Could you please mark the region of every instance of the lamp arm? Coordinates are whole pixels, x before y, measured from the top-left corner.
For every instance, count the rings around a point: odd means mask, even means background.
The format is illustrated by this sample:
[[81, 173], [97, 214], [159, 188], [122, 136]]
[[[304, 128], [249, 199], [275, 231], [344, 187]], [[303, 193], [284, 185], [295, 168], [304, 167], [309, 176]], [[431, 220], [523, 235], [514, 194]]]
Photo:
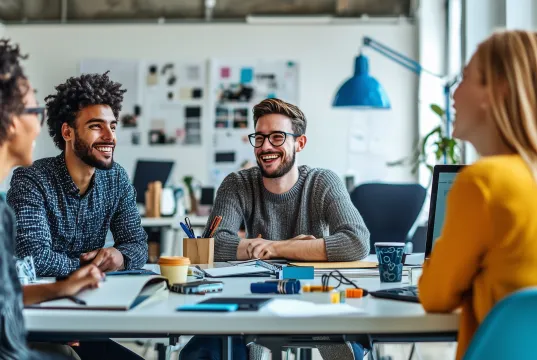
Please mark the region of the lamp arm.
[[402, 54], [379, 42], [369, 37], [363, 37], [363, 45], [371, 48], [402, 66], [415, 73], [419, 75], [423, 72], [431, 75], [438, 78], [442, 79], [446, 76], [437, 74], [422, 67], [420, 63]]

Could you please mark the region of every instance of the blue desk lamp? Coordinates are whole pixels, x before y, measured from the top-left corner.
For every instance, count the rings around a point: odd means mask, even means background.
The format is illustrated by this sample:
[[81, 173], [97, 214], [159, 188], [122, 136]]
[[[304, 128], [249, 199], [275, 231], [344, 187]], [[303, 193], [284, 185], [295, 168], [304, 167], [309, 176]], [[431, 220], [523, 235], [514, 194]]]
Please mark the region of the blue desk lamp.
[[[337, 92], [333, 102], [333, 107], [364, 109], [390, 109], [391, 107], [389, 99], [382, 85], [373, 77], [369, 73], [369, 65], [368, 58], [361, 53], [355, 59], [355, 68], [354, 75], [349, 79], [343, 83]], [[426, 73], [438, 78], [445, 80], [445, 76], [439, 75], [425, 69], [417, 62], [398, 52], [368, 37], [363, 37], [363, 47], [368, 47], [373, 49], [418, 75]], [[446, 134], [450, 135], [450, 89], [457, 83], [457, 78], [444, 83], [445, 110], [446, 122]]]

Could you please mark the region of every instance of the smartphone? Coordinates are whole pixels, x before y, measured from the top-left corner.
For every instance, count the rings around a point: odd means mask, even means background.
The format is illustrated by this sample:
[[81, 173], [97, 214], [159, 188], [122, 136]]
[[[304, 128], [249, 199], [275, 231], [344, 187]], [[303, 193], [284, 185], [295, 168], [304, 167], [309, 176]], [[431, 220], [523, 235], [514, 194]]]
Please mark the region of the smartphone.
[[239, 306], [238, 304], [208, 304], [199, 303], [195, 304], [188, 304], [179, 306], [176, 310], [179, 311], [197, 311], [218, 312], [233, 312], [238, 310]]
[[200, 281], [196, 281], [185, 283], [181, 283], [173, 284], [170, 288], [171, 291], [183, 294], [198, 294], [213, 293], [222, 292], [224, 286], [222, 281], [213, 281], [204, 280]]
[[273, 298], [266, 298], [246, 297], [242, 298], [224, 297], [213, 297], [199, 303], [199, 304], [214, 305], [237, 305], [239, 311], [256, 311], [258, 310], [269, 302], [273, 300]]

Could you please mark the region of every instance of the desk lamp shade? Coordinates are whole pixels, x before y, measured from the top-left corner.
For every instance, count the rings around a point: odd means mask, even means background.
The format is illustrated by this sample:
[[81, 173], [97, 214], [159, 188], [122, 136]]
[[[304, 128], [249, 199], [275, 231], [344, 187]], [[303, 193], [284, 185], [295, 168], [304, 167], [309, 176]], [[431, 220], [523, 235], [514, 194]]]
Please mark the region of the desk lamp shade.
[[390, 109], [391, 107], [388, 97], [384, 89], [377, 80], [369, 75], [369, 63], [367, 57], [360, 54], [355, 60], [355, 70], [354, 75], [343, 84], [338, 90], [333, 102], [334, 107], [374, 108], [379, 109]]

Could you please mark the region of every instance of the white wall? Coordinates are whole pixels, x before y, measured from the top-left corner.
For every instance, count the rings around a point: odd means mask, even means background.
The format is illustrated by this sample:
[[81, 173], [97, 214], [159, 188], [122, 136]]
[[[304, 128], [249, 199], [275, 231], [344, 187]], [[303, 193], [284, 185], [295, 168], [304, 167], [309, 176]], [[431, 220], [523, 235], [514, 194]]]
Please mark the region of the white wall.
[[[300, 106], [309, 120], [307, 135], [309, 139], [306, 149], [298, 159], [299, 163], [331, 169], [342, 175], [350, 168], [355, 169], [359, 180], [379, 179], [385, 181], [415, 181], [408, 168], [386, 168], [383, 161], [393, 160], [410, 153], [416, 133], [417, 76], [378, 54], [369, 51], [371, 73], [383, 84], [392, 102], [392, 110], [388, 111], [358, 113], [347, 110], [331, 109], [331, 102], [337, 87], [352, 74], [354, 57], [357, 53], [363, 36], [368, 35], [415, 59], [418, 53], [415, 25], [403, 21], [399, 23], [389, 23], [341, 25], [260, 25], [232, 24], [150, 25], [146, 24], [126, 25], [9, 25], [7, 35], [20, 45], [22, 50], [31, 56], [25, 63], [26, 71], [42, 99], [53, 91], [54, 86], [77, 74], [80, 61], [86, 58], [179, 59], [204, 60], [212, 57], [235, 58], [270, 58], [293, 59], [300, 63]], [[123, 148], [117, 147], [116, 158], [131, 174], [136, 157], [166, 156], [177, 159], [175, 179], [191, 173], [206, 182], [208, 176], [208, 159], [198, 158], [199, 149], [190, 150], [184, 147], [179, 150], [153, 149], [142, 154], [133, 147]], [[360, 155], [352, 157], [353, 163], [349, 164], [347, 136], [352, 119], [369, 123], [367, 136], [378, 140], [375, 146], [386, 153], [381, 156]], [[36, 151], [37, 158], [51, 156], [58, 153], [46, 132], [42, 131]]]
[[[495, 31], [504, 29], [533, 30], [537, 29], [537, 5], [534, 0], [465, 0], [465, 29], [464, 33], [465, 47], [464, 57], [469, 61], [479, 44]], [[470, 163], [478, 159], [479, 156], [471, 145], [467, 143], [467, 162]]]
[[[446, 75], [446, 54], [445, 50], [446, 32], [446, 9], [444, 0], [428, 0], [422, 2], [418, 14], [419, 30], [418, 28], [419, 44], [419, 61], [423, 68], [436, 74], [441, 75]], [[420, 138], [424, 136], [434, 128], [440, 124], [440, 120], [436, 114], [434, 114], [430, 108], [430, 104], [435, 103], [444, 108], [445, 104], [443, 93], [443, 81], [437, 77], [424, 73], [420, 76], [419, 99], [418, 109], [419, 113], [419, 124], [418, 129]], [[431, 173], [425, 166], [421, 166], [419, 173], [419, 182], [424, 186], [429, 186], [431, 179]]]

